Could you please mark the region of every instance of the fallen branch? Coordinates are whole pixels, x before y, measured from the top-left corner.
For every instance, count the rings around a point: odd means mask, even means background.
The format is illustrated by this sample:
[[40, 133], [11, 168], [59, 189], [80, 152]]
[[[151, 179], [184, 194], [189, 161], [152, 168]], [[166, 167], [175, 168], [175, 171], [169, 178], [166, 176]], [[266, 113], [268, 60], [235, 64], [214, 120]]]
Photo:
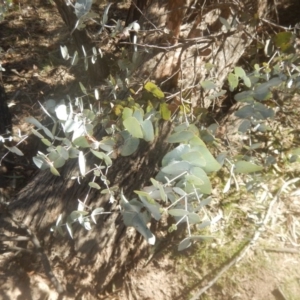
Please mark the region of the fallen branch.
[[261, 234], [269, 220], [272, 209], [275, 204], [278, 200], [280, 195], [284, 189], [285, 189], [290, 185], [295, 183], [300, 180], [300, 178], [295, 178], [293, 179], [288, 181], [284, 183], [270, 203], [266, 214], [263, 220], [263, 221], [259, 227], [255, 232], [252, 238], [244, 247], [239, 254], [229, 261], [219, 272], [215, 277], [211, 280], [192, 297], [191, 300], [195, 300], [199, 299], [202, 294], [204, 293], [215, 284], [222, 275], [226, 272], [234, 265], [240, 261], [246, 254], [250, 248], [254, 245], [259, 238]]

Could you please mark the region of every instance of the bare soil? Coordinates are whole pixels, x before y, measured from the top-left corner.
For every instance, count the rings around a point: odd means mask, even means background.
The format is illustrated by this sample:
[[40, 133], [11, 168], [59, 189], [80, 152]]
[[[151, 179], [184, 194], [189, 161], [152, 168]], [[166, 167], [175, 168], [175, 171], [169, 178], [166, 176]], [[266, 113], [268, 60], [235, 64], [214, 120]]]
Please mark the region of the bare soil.
[[[8, 96], [8, 102], [13, 118], [14, 143], [18, 143], [24, 135], [29, 134], [30, 127], [25, 121], [26, 117], [33, 116], [40, 120], [43, 114], [39, 103], [51, 98], [61, 99], [67, 94], [75, 94], [78, 89], [78, 80], [82, 80], [76, 69], [70, 69], [61, 57], [59, 46], [66, 43], [72, 48], [72, 42], [54, 4], [39, 4], [23, 3], [19, 2], [1, 24], [1, 63], [6, 70], [2, 75], [4, 86]], [[225, 299], [277, 300], [281, 299], [298, 300], [300, 296], [300, 189], [295, 186], [293, 190], [281, 197], [273, 213], [271, 224], [262, 235], [260, 240], [239, 264], [230, 269], [201, 299]], [[216, 275], [221, 265], [226, 263], [237, 251], [238, 247], [227, 250], [226, 244], [230, 243], [229, 237], [223, 237], [219, 227], [217, 242], [213, 244], [195, 245], [193, 249], [178, 253], [176, 249], [176, 244], [149, 249], [149, 255], [136, 263], [135, 268], [117, 281], [105, 295], [99, 295], [99, 299], [190, 299], [208, 280]], [[25, 156], [21, 158], [15, 157], [15, 165], [1, 172], [1, 180], [5, 180], [6, 184], [2, 192], [8, 198], [21, 189], [36, 170], [31, 159], [39, 145], [29, 138], [19, 145]], [[251, 236], [247, 231], [246, 225], [241, 225], [240, 231], [234, 233], [235, 244], [241, 244]], [[291, 122], [299, 129], [299, 119], [294, 117]], [[12, 298], [16, 299], [17, 291]], [[223, 225], [228, 225], [224, 220]]]

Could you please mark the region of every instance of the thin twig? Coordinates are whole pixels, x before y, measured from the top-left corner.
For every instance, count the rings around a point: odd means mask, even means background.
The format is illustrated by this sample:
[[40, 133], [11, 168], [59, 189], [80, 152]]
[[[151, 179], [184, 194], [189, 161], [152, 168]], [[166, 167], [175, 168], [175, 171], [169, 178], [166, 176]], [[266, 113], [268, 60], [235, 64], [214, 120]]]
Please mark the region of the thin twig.
[[280, 249], [274, 248], [267, 248], [263, 249], [264, 251], [269, 252], [274, 252], [285, 253], [296, 254], [300, 254], [300, 251], [298, 249], [290, 248], [278, 248]]
[[199, 299], [202, 294], [204, 293], [218, 281], [218, 279], [234, 265], [240, 261], [246, 254], [251, 247], [254, 246], [255, 242], [260, 238], [261, 233], [268, 222], [270, 217], [271, 212], [273, 208], [273, 207], [278, 200], [280, 195], [284, 189], [285, 189], [290, 185], [295, 183], [300, 180], [300, 178], [295, 178], [291, 180], [284, 183], [270, 203], [266, 214], [263, 220], [263, 221], [259, 227], [255, 232], [252, 238], [244, 247], [239, 254], [229, 261], [219, 272], [215, 277], [211, 280], [192, 297], [191, 300], [195, 300]]
[[291, 30], [292, 28], [287, 27], [279, 25], [268, 20], [263, 18], [260, 18], [261, 22], [262, 20], [263, 22], [268, 24], [274, 27], [276, 27], [280, 29], [287, 30]]
[[[152, 27], [153, 25], [153, 28], [157, 30], [157, 28], [154, 23], [149, 20], [141, 10], [136, 4], [135, 1], [130, 2], [132, 3], [139, 12], [145, 19], [145, 20], [149, 22], [149, 25], [150, 23]], [[133, 22], [138, 20], [132, 20]]]
[[[189, 46], [207, 43], [209, 45], [204, 45], [203, 48], [199, 48], [199, 50], [202, 50], [207, 48], [211, 43], [215, 41], [215, 38], [213, 37], [199, 37], [201, 38], [190, 39], [186, 39], [185, 42], [172, 45], [159, 46], [151, 44], [142, 44], [136, 43], [135, 45], [142, 48], [157, 49], [167, 51], [176, 50], [174, 49], [180, 48], [185, 46]], [[120, 42], [120, 44], [129, 45], [133, 45], [133, 43], [131, 42]]]
[[5, 234], [1, 234], [0, 237], [0, 241], [29, 241], [30, 239], [29, 237], [23, 236], [6, 236]]

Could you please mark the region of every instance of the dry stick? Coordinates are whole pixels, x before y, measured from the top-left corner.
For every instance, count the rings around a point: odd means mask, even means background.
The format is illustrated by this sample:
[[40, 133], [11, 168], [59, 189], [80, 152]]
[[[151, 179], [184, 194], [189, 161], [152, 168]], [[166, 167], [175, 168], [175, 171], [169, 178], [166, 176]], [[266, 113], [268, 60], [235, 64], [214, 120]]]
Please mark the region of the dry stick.
[[266, 214], [263, 220], [263, 221], [259, 227], [255, 232], [252, 239], [249, 241], [241, 251], [240, 254], [235, 257], [228, 262], [213, 279], [209, 281], [207, 285], [200, 289], [191, 299], [191, 300], [195, 300], [199, 299], [202, 294], [204, 293], [217, 282], [218, 279], [230, 268], [235, 264], [239, 262], [245, 255], [247, 252], [255, 243], [259, 238], [261, 233], [268, 222], [273, 207], [277, 201], [282, 191], [290, 185], [295, 183], [300, 180], [300, 178], [295, 178], [291, 180], [284, 183], [270, 203]]
[[[169, 45], [159, 46], [151, 44], [142, 44], [136, 43], [135, 45], [139, 47], [145, 48], [162, 50], [166, 52], [169, 51], [186, 46], [190, 46], [207, 43], [209, 45], [218, 37], [212, 36], [207, 36], [209, 37], [204, 37], [189, 39], [185, 39], [184, 42], [175, 44], [176, 45]], [[123, 41], [125, 42], [120, 42], [120, 44], [129, 45], [133, 45], [133, 43], [131, 42], [127, 42]], [[203, 48], [200, 48], [200, 50], [205, 49], [209, 46], [205, 45], [204, 44]]]
[[30, 239], [29, 237], [23, 236], [13, 236], [11, 237], [4, 234], [1, 234], [0, 237], [0, 241], [29, 241]]
[[295, 254], [300, 254], [300, 251], [298, 249], [290, 248], [278, 248], [280, 249], [272, 248], [266, 248], [262, 250], [265, 250], [263, 251], [270, 252], [286, 253]]

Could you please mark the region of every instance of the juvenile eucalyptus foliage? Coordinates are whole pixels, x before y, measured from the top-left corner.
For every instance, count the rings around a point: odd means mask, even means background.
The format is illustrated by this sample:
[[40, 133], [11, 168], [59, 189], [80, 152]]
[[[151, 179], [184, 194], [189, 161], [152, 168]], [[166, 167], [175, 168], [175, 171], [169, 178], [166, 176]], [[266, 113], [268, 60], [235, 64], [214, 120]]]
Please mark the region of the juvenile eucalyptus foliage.
[[[118, 155], [129, 156], [137, 150], [141, 139], [151, 143], [158, 133], [156, 126], [158, 121], [171, 114], [164, 102], [164, 94], [154, 83], [148, 82], [144, 87], [144, 92], [152, 95], [154, 100], [145, 109], [130, 98], [130, 107], [120, 105], [116, 111], [115, 104], [106, 117], [100, 111], [96, 111], [92, 108], [84, 108], [84, 98], [89, 96], [84, 86], [80, 84], [83, 95], [75, 99], [62, 100], [57, 102], [51, 98], [42, 105], [43, 111], [53, 120], [53, 127], [49, 129], [32, 117], [26, 119], [36, 127], [32, 131], [47, 147], [47, 153], [38, 152], [33, 160], [37, 167], [43, 170], [48, 168], [56, 176], [60, 176], [59, 169], [70, 159], [77, 159], [79, 172], [78, 181], [92, 173], [93, 177], [86, 189], [97, 189], [102, 193], [109, 193], [111, 203], [117, 198], [121, 198], [122, 213], [125, 225], [135, 227], [151, 245], [155, 243], [155, 237], [149, 230], [147, 225], [152, 217], [158, 222], [164, 213], [174, 217], [175, 222], [170, 231], [175, 230], [180, 223], [187, 223], [188, 237], [179, 248], [183, 249], [190, 245], [191, 240], [207, 239], [207, 236], [192, 235], [190, 226], [194, 224], [200, 224], [200, 228], [208, 226], [209, 222], [202, 223], [201, 208], [210, 202], [211, 184], [207, 174], [218, 171], [221, 166], [214, 158], [200, 137], [199, 129], [194, 125], [183, 123], [175, 127], [167, 142], [179, 145], [170, 152], [166, 154], [162, 162], [162, 167], [156, 178], [151, 180], [152, 185], [147, 186], [141, 191], [135, 191], [138, 198], [127, 200], [124, 194], [117, 195], [106, 178], [107, 173], [114, 160]], [[64, 223], [60, 215], [52, 229], [60, 231], [64, 224], [72, 237], [72, 224], [77, 221], [87, 230], [91, 229], [91, 222], [96, 223], [96, 215], [105, 213], [102, 208], [97, 208], [92, 211], [85, 205], [85, 201], [79, 201], [77, 210], [72, 212]], [[99, 122], [106, 127], [107, 135], [101, 141], [93, 137], [94, 128]], [[87, 170], [86, 159], [88, 153], [91, 153], [99, 159], [99, 163], [93, 169]], [[114, 122], [113, 126], [107, 126], [109, 114]], [[101, 191], [100, 182], [105, 183], [106, 189]]]
[[[241, 155], [233, 158], [229, 153], [221, 153], [215, 158], [211, 151], [217, 142], [213, 130], [200, 128], [197, 120], [187, 113], [193, 109], [182, 101], [175, 110], [169, 104], [163, 91], [154, 83], [149, 81], [144, 84], [143, 89], [137, 92], [128, 89], [127, 84], [130, 80], [130, 69], [135, 59], [134, 55], [131, 61], [118, 61], [119, 69], [126, 72], [126, 79], [111, 75], [107, 81], [107, 87], [110, 91], [111, 100], [105, 104], [97, 88], [90, 92], [83, 84], [79, 83], [82, 94], [73, 99], [67, 96], [59, 101], [50, 99], [41, 105], [46, 115], [53, 120], [53, 128], [46, 127], [33, 117], [27, 118], [28, 122], [34, 125], [33, 134], [37, 135], [47, 147], [47, 153], [38, 152], [33, 161], [40, 170], [49, 169], [54, 175], [59, 176], [59, 169], [70, 159], [78, 159], [78, 177], [73, 179], [80, 181], [86, 177], [92, 177], [87, 187], [87, 197], [91, 189], [97, 189], [100, 193], [109, 195], [110, 203], [118, 200], [125, 225], [134, 227], [152, 246], [157, 239], [148, 227], [150, 220], [160, 221], [163, 215], [170, 215], [174, 220], [173, 225], [169, 228], [170, 232], [176, 230], [179, 224], [186, 224], [187, 236], [179, 243], [178, 250], [187, 249], [194, 241], [208, 240], [214, 238], [200, 233], [204, 228], [213, 224], [220, 219], [220, 214], [211, 219], [206, 215], [204, 207], [210, 204], [212, 190], [211, 175], [215, 175], [224, 166], [230, 170], [223, 192], [227, 193], [233, 181], [237, 185], [236, 175], [243, 174], [252, 180], [268, 165], [251, 155]], [[268, 104], [273, 89], [299, 89], [299, 72], [294, 62], [298, 56], [284, 54], [291, 45], [287, 44], [291, 34], [278, 34], [269, 44], [266, 51], [271, 51], [271, 44], [278, 48], [271, 53], [272, 57], [268, 63], [261, 66], [255, 64], [253, 70], [248, 72], [241, 67], [236, 67], [228, 75], [228, 86], [230, 91], [240, 90], [235, 95], [235, 101], [243, 103], [235, 115], [243, 121], [236, 131], [243, 135], [249, 135], [251, 131], [268, 131], [268, 120], [274, 117], [275, 112]], [[151, 143], [159, 133], [158, 124], [162, 120], [174, 123], [174, 129], [166, 141], [174, 145], [173, 149], [164, 156], [158, 174], [142, 190], [134, 191], [137, 197], [129, 199], [121, 192], [115, 190], [107, 179], [107, 174], [117, 156], [131, 156], [138, 148], [141, 140]], [[86, 204], [86, 200], [78, 200], [78, 207], [64, 221], [61, 214], [52, 229], [62, 233], [62, 226], [66, 227], [71, 237], [73, 237], [72, 225], [77, 222], [87, 230], [92, 230], [92, 224], [97, 222], [97, 215], [112, 213], [100, 207], [91, 210]], [[90, 15], [91, 1], [77, 1], [74, 8], [78, 21], [74, 29], [81, 29], [86, 20], [95, 17]], [[87, 71], [89, 58], [93, 64], [102, 52], [94, 47], [91, 54], [87, 54], [83, 45], [83, 63]], [[200, 84], [204, 90], [216, 90], [215, 98], [225, 94], [226, 90], [218, 91], [213, 79], [208, 78]], [[61, 54], [65, 60], [69, 60], [72, 66], [80, 62], [77, 51], [71, 57], [66, 46], [61, 46]], [[107, 135], [99, 141], [94, 136], [95, 127], [100, 125], [105, 129]], [[91, 170], [87, 168], [88, 152], [100, 160]], [[107, 5], [102, 18], [100, 34], [105, 29], [108, 19], [107, 15], [110, 5]], [[118, 21], [110, 30], [112, 35], [125, 31]], [[125, 89], [129, 90], [129, 96], [124, 100], [118, 100], [118, 92]], [[295, 149], [293, 160], [298, 160], [299, 149]], [[250, 144], [248, 149], [253, 150], [260, 146]], [[221, 20], [226, 28], [230, 25]]]

